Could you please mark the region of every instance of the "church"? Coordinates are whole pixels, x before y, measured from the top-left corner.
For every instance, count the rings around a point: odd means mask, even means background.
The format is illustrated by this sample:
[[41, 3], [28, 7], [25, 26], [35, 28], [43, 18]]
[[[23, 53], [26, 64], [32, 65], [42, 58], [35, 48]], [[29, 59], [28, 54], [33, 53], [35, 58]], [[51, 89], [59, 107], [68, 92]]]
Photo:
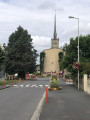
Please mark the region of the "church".
[[53, 38], [51, 40], [51, 48], [49, 49], [44, 50], [43, 52], [45, 53], [44, 61], [43, 65], [44, 63], [43, 68], [43, 72], [46, 73], [59, 73], [60, 72], [59, 63], [59, 55], [58, 57], [59, 52], [63, 52], [59, 47], [59, 38], [57, 37], [56, 26], [56, 15], [55, 13], [54, 20], [54, 29]]

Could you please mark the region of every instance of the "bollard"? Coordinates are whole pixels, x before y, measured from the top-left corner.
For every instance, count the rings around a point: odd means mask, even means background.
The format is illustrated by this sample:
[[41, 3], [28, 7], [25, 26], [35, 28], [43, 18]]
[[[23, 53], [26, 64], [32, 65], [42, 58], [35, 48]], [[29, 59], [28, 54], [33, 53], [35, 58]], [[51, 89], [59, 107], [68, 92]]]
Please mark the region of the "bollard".
[[10, 76], [9, 78], [9, 87], [10, 85]]
[[46, 87], [46, 99], [45, 100], [47, 104], [48, 94], [48, 87]]
[[4, 81], [4, 89], [5, 87], [5, 79]]
[[12, 86], [13, 84], [13, 77], [12, 79]]
[[15, 85], [16, 83], [16, 78], [15, 80]]

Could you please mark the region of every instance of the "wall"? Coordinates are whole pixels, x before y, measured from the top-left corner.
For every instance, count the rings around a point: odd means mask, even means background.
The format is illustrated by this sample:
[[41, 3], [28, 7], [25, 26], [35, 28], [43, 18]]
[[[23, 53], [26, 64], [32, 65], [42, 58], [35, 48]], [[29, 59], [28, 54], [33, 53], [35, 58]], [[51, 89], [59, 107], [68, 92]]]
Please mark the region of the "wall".
[[[79, 88], [85, 92], [88, 92], [86, 93], [90, 94], [90, 78], [88, 78], [88, 77], [85, 73], [82, 80], [81, 78], [79, 81], [79, 82]], [[76, 83], [73, 84], [76, 85]], [[76, 86], [77, 88], [78, 86], [78, 85]], [[76, 81], [75, 79], [74, 81]]]
[[84, 78], [84, 83], [83, 81], [84, 85], [84, 91], [88, 93], [89, 95], [90, 93], [90, 78], [88, 78], [88, 77], [85, 73]]
[[55, 49], [49, 49], [44, 51], [45, 53], [44, 66], [44, 72], [55, 72], [55, 70], [58, 74], [60, 72], [59, 67], [59, 61], [58, 63], [59, 58], [58, 53], [63, 50], [59, 49], [53, 48]]
[[90, 95], [90, 78], [88, 78], [87, 83], [87, 91]]

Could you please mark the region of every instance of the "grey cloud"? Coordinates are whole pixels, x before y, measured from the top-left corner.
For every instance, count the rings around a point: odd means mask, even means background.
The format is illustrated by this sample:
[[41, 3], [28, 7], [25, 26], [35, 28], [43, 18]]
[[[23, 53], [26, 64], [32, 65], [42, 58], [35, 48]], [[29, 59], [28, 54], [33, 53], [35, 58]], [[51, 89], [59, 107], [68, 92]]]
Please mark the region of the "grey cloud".
[[60, 8], [55, 9], [58, 11], [64, 11], [64, 7], [60, 7]]
[[43, 3], [37, 8], [40, 9], [55, 9], [56, 8], [56, 4], [52, 2], [48, 1], [47, 1]]
[[50, 48], [51, 44], [51, 38], [53, 35], [53, 30], [54, 24], [53, 26], [54, 20], [54, 11], [56, 8], [57, 14], [57, 34], [60, 40], [60, 46], [63, 46], [65, 42], [68, 43], [69, 43], [71, 37], [76, 37], [77, 35], [77, 20], [73, 19], [68, 19], [68, 16], [71, 15], [75, 16], [80, 18], [80, 34], [84, 34], [82, 35], [89, 34], [90, 32], [90, 16], [88, 11], [90, 11], [90, 7], [88, 7], [90, 2], [89, 2], [90, 0], [67, 0], [7, 0], [10, 2], [1, 2], [1, 0], [0, 1], [0, 29], [1, 27], [0, 34], [0, 42], [1, 44], [6, 43], [8, 42], [8, 38], [10, 34], [16, 30], [19, 25], [20, 25], [25, 29], [27, 29], [29, 33], [33, 36], [33, 44], [38, 51], [39, 52], [45, 49]]
[[40, 5], [39, 5], [38, 9], [41, 10], [48, 10], [46, 9], [55, 10], [56, 9], [58, 11], [63, 11], [64, 9], [64, 8], [59, 6], [58, 8], [57, 2], [53, 2], [47, 1], [45, 2]]

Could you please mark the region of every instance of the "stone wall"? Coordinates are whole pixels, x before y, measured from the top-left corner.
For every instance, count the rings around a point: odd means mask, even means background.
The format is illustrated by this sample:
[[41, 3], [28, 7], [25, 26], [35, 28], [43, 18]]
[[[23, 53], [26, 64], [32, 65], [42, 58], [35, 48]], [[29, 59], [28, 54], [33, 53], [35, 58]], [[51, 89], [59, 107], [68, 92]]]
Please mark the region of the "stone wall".
[[57, 49], [55, 48], [53, 49], [48, 49], [44, 51], [45, 53], [44, 66], [44, 72], [55, 72], [55, 70], [57, 74], [58, 73], [60, 72], [59, 65], [59, 61], [58, 63], [59, 58], [58, 53], [63, 51], [61, 49]]
[[88, 78], [87, 83], [87, 91], [90, 95], [90, 78]]
[[88, 78], [88, 77], [85, 73], [82, 81], [82, 83], [80, 83], [80, 87], [82, 87], [84, 91], [88, 93], [89, 95], [90, 93], [90, 78]]

